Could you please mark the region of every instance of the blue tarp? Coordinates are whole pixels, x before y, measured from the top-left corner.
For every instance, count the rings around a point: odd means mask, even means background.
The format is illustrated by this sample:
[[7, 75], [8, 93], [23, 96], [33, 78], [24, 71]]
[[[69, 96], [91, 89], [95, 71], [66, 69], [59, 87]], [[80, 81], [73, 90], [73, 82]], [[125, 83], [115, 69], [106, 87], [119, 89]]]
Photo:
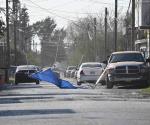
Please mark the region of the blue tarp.
[[38, 80], [43, 81], [45, 81], [53, 84], [59, 87], [59, 88], [66, 89], [75, 89], [78, 87], [73, 86], [69, 81], [63, 80], [59, 78], [58, 77], [51, 69], [47, 69], [47, 70], [35, 73], [30, 76], [31, 77]]

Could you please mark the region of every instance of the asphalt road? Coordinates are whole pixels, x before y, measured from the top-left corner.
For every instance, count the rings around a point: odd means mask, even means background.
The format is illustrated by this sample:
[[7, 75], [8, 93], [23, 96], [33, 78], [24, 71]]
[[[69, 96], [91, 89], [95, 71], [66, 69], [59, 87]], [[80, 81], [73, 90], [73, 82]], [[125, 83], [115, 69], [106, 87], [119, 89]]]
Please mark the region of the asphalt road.
[[77, 89], [72, 90], [68, 90], [60, 89], [55, 86], [48, 83], [42, 82], [39, 86], [33, 83], [19, 84], [18, 86], [12, 85], [8, 86], [6, 90], [0, 90], [0, 125], [150, 125], [150, 97], [147, 95], [143, 95], [140, 93], [140, 89], [134, 88], [115, 88], [110, 90], [104, 88], [106, 87], [99, 86], [93, 90], [93, 85], [89, 84], [85, 84]]

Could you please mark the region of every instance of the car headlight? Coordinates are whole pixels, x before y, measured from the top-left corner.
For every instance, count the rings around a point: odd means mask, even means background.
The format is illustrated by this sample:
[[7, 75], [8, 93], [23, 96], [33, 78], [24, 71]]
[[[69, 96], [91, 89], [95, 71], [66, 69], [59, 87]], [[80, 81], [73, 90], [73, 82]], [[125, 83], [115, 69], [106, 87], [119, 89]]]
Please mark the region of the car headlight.
[[113, 68], [109, 68], [108, 70], [108, 74], [111, 74], [115, 72], [115, 69]]
[[141, 66], [140, 68], [140, 72], [143, 73], [145, 73], [147, 69], [146, 70], [146, 66]]

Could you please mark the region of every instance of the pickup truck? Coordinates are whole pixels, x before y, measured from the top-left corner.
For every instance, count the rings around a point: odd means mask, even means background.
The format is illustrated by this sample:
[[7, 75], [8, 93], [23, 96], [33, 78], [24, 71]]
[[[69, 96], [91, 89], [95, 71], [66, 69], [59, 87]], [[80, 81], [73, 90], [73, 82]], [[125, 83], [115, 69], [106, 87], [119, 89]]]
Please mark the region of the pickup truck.
[[106, 85], [107, 88], [111, 89], [115, 85], [122, 84], [120, 85], [131, 84], [138, 83], [142, 85], [143, 86], [147, 86], [148, 84], [148, 80], [149, 68], [148, 63], [150, 62], [149, 59], [145, 60], [141, 52], [135, 51], [121, 51], [119, 52], [115, 52], [111, 54], [107, 63], [107, 66], [104, 72], [101, 77], [101, 78], [103, 77], [105, 81]]

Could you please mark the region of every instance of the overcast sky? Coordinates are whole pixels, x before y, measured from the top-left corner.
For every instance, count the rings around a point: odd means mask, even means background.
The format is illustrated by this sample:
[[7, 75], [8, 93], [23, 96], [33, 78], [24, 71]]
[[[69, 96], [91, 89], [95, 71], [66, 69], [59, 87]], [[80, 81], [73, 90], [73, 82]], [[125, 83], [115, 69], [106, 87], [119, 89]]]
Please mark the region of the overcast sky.
[[[66, 27], [68, 22], [77, 20], [77, 18], [84, 17], [88, 14], [97, 15], [104, 12], [106, 6], [107, 7], [109, 8], [107, 9], [111, 11], [114, 10], [115, 4], [115, 0], [20, 0], [23, 7], [25, 5], [28, 9], [29, 14], [30, 18], [30, 24], [31, 24], [39, 20], [41, 20], [47, 17], [48, 16], [52, 17], [55, 20], [59, 27]], [[129, 1], [130, 0], [118, 0], [118, 4], [119, 8], [118, 10], [122, 13], [126, 12], [128, 7]], [[0, 0], [0, 7], [5, 6], [5, 1], [7, 0]], [[9, 0], [11, 1], [13, 0]]]

